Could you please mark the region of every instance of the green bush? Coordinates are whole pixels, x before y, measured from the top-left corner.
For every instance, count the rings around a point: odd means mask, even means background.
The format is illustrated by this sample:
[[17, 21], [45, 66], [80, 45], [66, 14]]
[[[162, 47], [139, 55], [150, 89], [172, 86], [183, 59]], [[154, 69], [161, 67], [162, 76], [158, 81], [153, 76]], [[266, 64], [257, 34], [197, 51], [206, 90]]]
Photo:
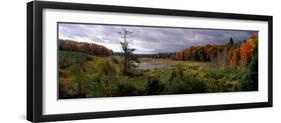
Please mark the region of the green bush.
[[205, 81], [200, 80], [192, 78], [190, 78], [187, 80], [185, 81], [189, 81], [190, 84], [192, 89], [190, 90], [192, 90], [191, 93], [204, 93], [208, 92], [208, 88], [206, 83], [205, 82]]
[[68, 77], [64, 78], [66, 79], [60, 78], [59, 87], [59, 94], [60, 98], [79, 98], [85, 97], [85, 93], [84, 84], [86, 80], [86, 78], [85, 78], [82, 70], [80, 65], [76, 64], [75, 65], [71, 65], [71, 66], [67, 68], [64, 74]]
[[256, 52], [251, 61], [249, 65], [245, 75], [242, 79], [240, 83], [240, 89], [243, 91], [257, 91], [258, 89], [258, 58], [257, 51], [254, 52]]
[[194, 78], [195, 77], [186, 76], [182, 73], [185, 71], [181, 68], [178, 68], [172, 72], [171, 73], [169, 80], [169, 84], [165, 86], [166, 88], [166, 93], [171, 94], [178, 94], [195, 93], [203, 93], [208, 91], [206, 82], [205, 81]]
[[205, 77], [207, 78], [211, 78], [216, 80], [220, 79], [224, 77], [224, 73], [219, 70], [210, 70], [206, 71]]
[[118, 84], [116, 89], [114, 93], [114, 96], [135, 96], [140, 94], [138, 90], [134, 85], [128, 84]]
[[158, 79], [148, 79], [148, 81], [145, 89], [145, 93], [148, 95], [158, 95], [163, 91], [164, 87], [160, 82]]

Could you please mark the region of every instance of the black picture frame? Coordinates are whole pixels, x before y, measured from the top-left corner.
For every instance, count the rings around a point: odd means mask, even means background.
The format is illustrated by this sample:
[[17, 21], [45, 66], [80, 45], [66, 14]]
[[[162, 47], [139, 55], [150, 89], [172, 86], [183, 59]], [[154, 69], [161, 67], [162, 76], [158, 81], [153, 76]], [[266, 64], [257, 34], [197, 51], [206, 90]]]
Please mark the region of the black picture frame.
[[[238, 14], [227, 13], [207, 12], [196, 11], [176, 10], [164, 9], [148, 8], [132, 7], [118, 6], [100, 5], [86, 4], [74, 3], [52, 2], [38, 1], [35, 1], [27, 3], [27, 120], [34, 122], [57, 121], [69, 120], [88, 119], [98, 118], [117, 117], [129, 116], [146, 115], [162, 114], [177, 113], [192, 112], [207, 111], [219, 110], [238, 109], [253, 108], [264, 107], [273, 107], [272, 82], [272, 75], [273, 43], [273, 17], [271, 16], [258, 15]], [[227, 19], [250, 20], [263, 21], [268, 22], [268, 91], [268, 101], [264, 102], [246, 103], [234, 104], [214, 105], [200, 106], [178, 107], [165, 108], [149, 109], [127, 110], [117, 111], [95, 112], [87, 113], [78, 113], [47, 115], [43, 115], [43, 98], [42, 91], [43, 87], [42, 82], [42, 74], [43, 70], [42, 63], [42, 44], [42, 29], [43, 31], [42, 20], [43, 14], [42, 10], [46, 8], [54, 9], [77, 10], [94, 11], [107, 12], [128, 13], [158, 15], [193, 17], [214, 18]]]

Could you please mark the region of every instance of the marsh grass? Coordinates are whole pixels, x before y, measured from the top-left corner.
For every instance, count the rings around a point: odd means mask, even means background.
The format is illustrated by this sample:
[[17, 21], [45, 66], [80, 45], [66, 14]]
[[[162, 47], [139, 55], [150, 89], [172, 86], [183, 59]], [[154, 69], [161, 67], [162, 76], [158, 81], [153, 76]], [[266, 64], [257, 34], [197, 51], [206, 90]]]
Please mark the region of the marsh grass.
[[135, 67], [131, 68], [127, 75], [122, 75], [123, 62], [121, 56], [113, 56], [101, 57], [93, 56], [81, 53], [65, 51], [59, 51], [59, 98], [81, 98], [104, 97], [127, 96], [136, 96], [168, 94], [186, 94], [197, 93], [220, 92], [234, 92], [239, 90], [238, 85], [242, 77], [245, 72], [245, 68], [235, 67], [221, 67], [213, 66], [207, 62], [197, 62], [183, 61], [168, 59], [162, 59], [144, 58], [140, 59], [140, 62], [144, 62], [152, 64], [167, 64], [173, 67], [168, 67], [142, 70]]

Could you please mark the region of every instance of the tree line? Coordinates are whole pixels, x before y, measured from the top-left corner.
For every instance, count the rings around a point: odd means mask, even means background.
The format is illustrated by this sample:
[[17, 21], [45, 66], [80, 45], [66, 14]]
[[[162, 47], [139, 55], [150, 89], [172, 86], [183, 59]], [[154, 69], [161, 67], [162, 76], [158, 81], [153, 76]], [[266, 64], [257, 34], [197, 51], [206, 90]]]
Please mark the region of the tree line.
[[229, 41], [229, 42], [225, 44], [221, 45], [210, 45], [210, 44], [202, 46], [193, 46], [191, 47], [178, 52], [176, 52], [176, 59], [178, 60], [199, 61], [208, 61], [214, 64], [219, 65], [225, 66], [228, 65], [237, 65], [244, 66], [250, 63], [251, 59], [252, 59], [254, 50], [257, 46], [257, 36], [253, 35], [249, 39], [242, 42], [238, 41], [235, 42], [231, 37]]
[[69, 40], [59, 40], [59, 50], [69, 51], [85, 53], [87, 54], [99, 56], [109, 56], [113, 54], [113, 52], [112, 50], [105, 47], [104, 46], [92, 43], [80, 42], [73, 41]]

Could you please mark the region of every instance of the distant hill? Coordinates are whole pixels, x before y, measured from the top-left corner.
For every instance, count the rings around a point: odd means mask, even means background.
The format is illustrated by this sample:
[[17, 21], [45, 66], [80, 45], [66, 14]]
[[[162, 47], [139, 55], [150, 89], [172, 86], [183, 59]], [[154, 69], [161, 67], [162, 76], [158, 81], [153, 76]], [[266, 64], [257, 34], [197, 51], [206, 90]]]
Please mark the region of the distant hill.
[[[175, 58], [175, 54], [177, 53], [170, 52], [172, 53], [164, 52], [166, 53], [162, 53], [150, 54], [135, 54], [133, 55], [139, 57], [144, 58]], [[113, 52], [113, 55], [120, 56], [124, 56], [124, 53], [122, 52]]]
[[104, 46], [93, 43], [80, 42], [69, 40], [61, 40], [60, 38], [59, 43], [59, 50], [65, 51], [69, 51], [76, 52], [84, 53], [92, 55], [101, 56], [109, 56], [113, 54], [112, 50], [108, 48], [107, 48]]

